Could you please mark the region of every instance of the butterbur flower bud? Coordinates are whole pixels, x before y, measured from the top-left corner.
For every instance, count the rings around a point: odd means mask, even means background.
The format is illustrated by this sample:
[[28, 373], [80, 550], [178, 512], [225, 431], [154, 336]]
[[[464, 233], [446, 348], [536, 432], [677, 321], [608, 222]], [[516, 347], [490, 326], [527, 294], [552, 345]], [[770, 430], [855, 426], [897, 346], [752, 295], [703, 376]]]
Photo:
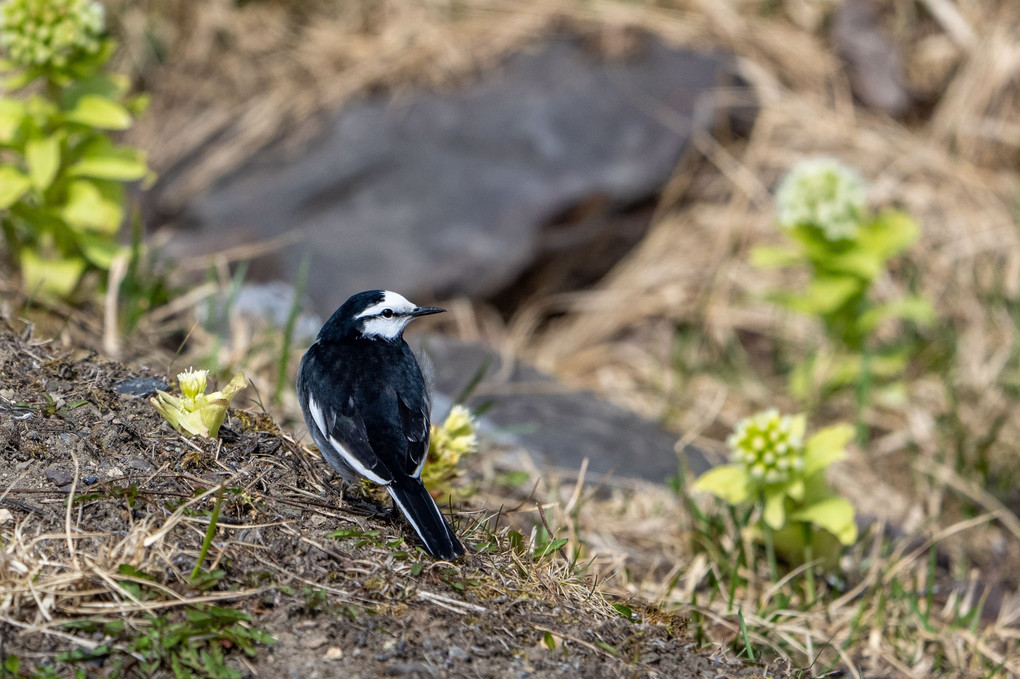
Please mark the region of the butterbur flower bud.
[[856, 237], [859, 226], [867, 214], [867, 189], [864, 181], [857, 171], [835, 159], [823, 157], [801, 161], [783, 179], [776, 192], [776, 203], [780, 227], [789, 229], [799, 225], [812, 225], [818, 227], [827, 239], [831, 241], [850, 239]]
[[208, 370], [196, 370], [189, 368], [188, 370], [177, 375], [178, 383], [183, 395], [187, 398], [194, 400], [198, 395], [204, 395], [207, 387]]
[[474, 423], [468, 408], [458, 404], [453, 406], [443, 426], [450, 440], [450, 445], [456, 448], [461, 455], [473, 453], [477, 448], [477, 437]]
[[804, 423], [802, 417], [782, 416], [774, 409], [768, 409], [738, 423], [727, 442], [732, 452], [731, 457], [734, 462], [744, 465], [752, 478], [769, 484], [788, 482], [795, 472], [803, 469], [805, 449], [803, 441]]
[[6, 0], [0, 3], [0, 50], [17, 66], [61, 69], [67, 66], [70, 61], [78, 57], [92, 55], [99, 51], [104, 27], [104, 7], [94, 0]]
[[477, 448], [477, 437], [473, 420], [468, 409], [458, 403], [452, 409], [441, 427], [435, 428], [432, 435], [432, 444], [430, 452], [434, 452], [436, 457], [456, 463], [462, 455], [474, 453]]
[[475, 425], [470, 412], [466, 407], [458, 404], [454, 406], [441, 426], [433, 425], [431, 429], [428, 454], [428, 462], [423, 469], [422, 478], [426, 484], [433, 492], [442, 494], [454, 490], [446, 486], [461, 473], [457, 466], [462, 456], [476, 453], [478, 442]]
[[195, 371], [190, 369], [178, 375], [178, 383], [184, 397], [177, 397], [165, 392], [157, 391], [157, 396], [149, 400], [153, 405], [176, 430], [204, 437], [215, 438], [224, 420], [230, 403], [239, 391], [245, 388], [246, 380], [243, 373], [239, 373], [221, 390], [205, 395], [208, 371], [202, 370]]

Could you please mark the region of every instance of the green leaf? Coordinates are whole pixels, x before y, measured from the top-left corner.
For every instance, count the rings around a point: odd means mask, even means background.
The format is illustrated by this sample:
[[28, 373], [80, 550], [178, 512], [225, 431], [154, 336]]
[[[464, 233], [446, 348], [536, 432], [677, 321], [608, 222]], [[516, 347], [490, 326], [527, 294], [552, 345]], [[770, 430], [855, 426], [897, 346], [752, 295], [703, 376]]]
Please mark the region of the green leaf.
[[805, 462], [804, 475], [808, 476], [826, 468], [832, 464], [845, 458], [847, 445], [852, 439], [854, 435], [854, 429], [851, 425], [843, 423], [821, 429], [807, 441], [805, 451]]
[[873, 253], [860, 247], [855, 243], [845, 252], [836, 253], [817, 263], [818, 267], [824, 271], [854, 275], [866, 281], [870, 281], [877, 277], [884, 267], [885, 262], [884, 258], [877, 256]]
[[803, 500], [805, 496], [805, 492], [806, 488], [804, 478], [798, 477], [789, 481], [785, 486], [785, 494], [795, 501], [799, 502]]
[[88, 233], [76, 234], [76, 241], [85, 257], [92, 265], [105, 271], [110, 269], [115, 258], [121, 255], [126, 257], [130, 252], [130, 248], [121, 245], [110, 237], [102, 234]]
[[60, 146], [61, 136], [59, 132], [46, 137], [30, 139], [26, 144], [25, 154], [29, 169], [29, 175], [33, 187], [40, 192], [45, 191], [51, 184], [60, 166]]
[[103, 624], [103, 632], [110, 635], [115, 635], [122, 632], [127, 628], [123, 619], [118, 620], [112, 620]]
[[826, 258], [836, 249], [845, 248], [845, 241], [830, 241], [823, 230], [814, 224], [806, 223], [799, 223], [790, 228], [786, 229], [786, 233], [797, 243], [808, 257], [813, 260]]
[[543, 558], [552, 554], [565, 546], [568, 542], [568, 538], [561, 538], [552, 541], [535, 550], [535, 558]]
[[97, 231], [110, 236], [114, 235], [119, 231], [123, 218], [123, 188], [117, 184], [106, 182], [95, 182], [84, 179], [78, 179], [69, 183], [67, 201], [61, 210], [61, 215], [68, 224], [81, 230]]
[[791, 516], [792, 520], [809, 522], [830, 532], [844, 545], [851, 545], [856, 541], [858, 534], [857, 528], [854, 518], [854, 508], [847, 499], [836, 496], [831, 496], [801, 510]]
[[815, 374], [817, 362], [815, 358], [811, 357], [795, 365], [790, 373], [788, 381], [788, 388], [793, 396], [799, 401], [804, 402], [810, 401], [815, 391]]
[[786, 516], [785, 503], [786, 495], [785, 488], [778, 487], [766, 490], [764, 499], [765, 501], [763, 513], [763, 519], [768, 526], [775, 530], [781, 529], [786, 524]]
[[636, 617], [632, 609], [624, 604], [614, 603], [612, 605], [619, 615], [624, 618], [628, 620], [634, 620]]
[[27, 175], [15, 167], [4, 165], [0, 167], [0, 209], [6, 209], [16, 202], [27, 192], [31, 185], [31, 181]]
[[811, 280], [807, 292], [800, 296], [793, 296], [788, 299], [789, 306], [802, 313], [822, 315], [832, 313], [844, 305], [853, 297], [861, 292], [863, 286], [857, 278], [845, 275], [820, 275]]
[[17, 90], [27, 85], [40, 75], [36, 69], [27, 69], [20, 73], [16, 73], [0, 82], [0, 89], [11, 91]]
[[895, 210], [888, 210], [879, 214], [872, 220], [862, 225], [858, 235], [857, 241], [861, 248], [869, 250], [886, 259], [907, 249], [919, 236], [920, 230], [916, 222], [908, 214]]
[[27, 116], [25, 103], [20, 100], [11, 98], [0, 98], [0, 144], [5, 144], [13, 141], [18, 130]]
[[752, 266], [759, 268], [779, 268], [786, 267], [802, 263], [805, 259], [798, 253], [789, 249], [770, 246], [758, 246], [753, 249], [750, 254], [750, 262]]
[[881, 354], [877, 354], [871, 357], [870, 367], [872, 374], [884, 378], [891, 378], [901, 376], [909, 362], [910, 354], [908, 349], [904, 348], [896, 351], [888, 351]]
[[155, 582], [157, 578], [129, 564], [119, 564], [117, 570], [118, 574]]
[[132, 123], [131, 115], [124, 106], [110, 99], [97, 94], [85, 94], [77, 99], [73, 108], [64, 114], [65, 119], [69, 121], [82, 124], [101, 129], [116, 130], [128, 129]]
[[69, 175], [74, 176], [80, 176], [121, 181], [134, 181], [144, 178], [148, 172], [145, 155], [142, 151], [128, 147], [95, 148], [87, 150], [81, 159], [69, 168]]
[[23, 283], [24, 288], [31, 293], [37, 292], [67, 298], [74, 290], [86, 266], [85, 260], [80, 257], [61, 258], [57, 257], [42, 257], [32, 248], [23, 248], [20, 254], [20, 260]]
[[731, 464], [729, 465], [721, 465], [707, 471], [696, 480], [693, 486], [693, 490], [699, 492], [707, 492], [717, 496], [732, 505], [740, 504], [750, 499], [752, 487], [751, 480], [743, 465]]
[[131, 97], [124, 101], [124, 105], [134, 117], [141, 116], [147, 109], [150, 103], [151, 99], [150, 95], [143, 93]]
[[61, 108], [66, 111], [73, 109], [80, 98], [86, 95], [97, 95], [103, 98], [118, 101], [124, 96], [130, 85], [129, 79], [125, 76], [117, 74], [101, 74], [96, 76], [79, 79], [63, 90], [61, 97]]
[[858, 321], [859, 327], [865, 332], [870, 332], [883, 322], [888, 320], [897, 319], [911, 321], [919, 325], [929, 325], [934, 319], [934, 311], [930, 303], [918, 296], [907, 296], [873, 308], [861, 315]]

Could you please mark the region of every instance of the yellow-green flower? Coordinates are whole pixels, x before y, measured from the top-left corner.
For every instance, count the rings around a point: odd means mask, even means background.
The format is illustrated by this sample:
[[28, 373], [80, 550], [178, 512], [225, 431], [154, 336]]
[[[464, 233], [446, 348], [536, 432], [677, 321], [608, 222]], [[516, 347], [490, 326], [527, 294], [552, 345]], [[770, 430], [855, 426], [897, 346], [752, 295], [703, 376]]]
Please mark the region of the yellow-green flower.
[[208, 370], [195, 370], [190, 368], [186, 371], [178, 374], [178, 384], [184, 396], [193, 401], [197, 397], [205, 394], [207, 384]]
[[195, 371], [190, 369], [178, 375], [178, 383], [183, 395], [178, 397], [162, 391], [157, 391], [157, 396], [149, 400], [153, 405], [177, 431], [185, 431], [193, 435], [215, 438], [224, 420], [230, 403], [239, 391], [246, 387], [246, 379], [243, 373], [238, 373], [227, 386], [221, 390], [205, 395], [208, 371], [202, 370]]
[[432, 491], [441, 495], [448, 495], [453, 489], [448, 486], [461, 473], [457, 465], [463, 456], [473, 454], [477, 449], [478, 442], [475, 425], [469, 410], [463, 406], [458, 404], [453, 406], [442, 426], [432, 425], [429, 444], [428, 458], [422, 474], [423, 480]]
[[104, 7], [94, 0], [7, 0], [0, 5], [0, 48], [16, 66], [63, 69], [76, 58], [95, 54], [99, 51], [104, 27]]
[[776, 192], [776, 200], [779, 224], [784, 228], [791, 229], [799, 225], [812, 225], [818, 227], [827, 240], [836, 241], [855, 238], [860, 227], [867, 217], [867, 190], [865, 182], [857, 171], [835, 159], [822, 157], [801, 161], [783, 179]]
[[804, 470], [805, 463], [803, 438], [806, 424], [805, 416], [781, 416], [776, 409], [769, 409], [740, 421], [727, 440], [733, 461], [744, 465], [750, 477], [761, 483], [785, 483]]

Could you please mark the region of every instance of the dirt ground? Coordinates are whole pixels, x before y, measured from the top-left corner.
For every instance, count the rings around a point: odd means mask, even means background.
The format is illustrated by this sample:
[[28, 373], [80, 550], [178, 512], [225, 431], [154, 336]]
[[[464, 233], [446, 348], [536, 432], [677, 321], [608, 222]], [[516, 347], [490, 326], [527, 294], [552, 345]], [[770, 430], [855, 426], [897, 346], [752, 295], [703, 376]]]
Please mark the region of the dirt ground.
[[[232, 410], [218, 441], [176, 434], [144, 397], [119, 395], [115, 387], [128, 379], [153, 376], [152, 370], [130, 368], [88, 352], [68, 352], [19, 334], [0, 320], [0, 651], [6, 664], [0, 675], [74, 676], [212, 676], [317, 677], [337, 676], [568, 677], [658, 676], [697, 677], [787, 675], [787, 667], [767, 668], [695, 648], [683, 619], [631, 602], [619, 609], [558, 555], [538, 557], [484, 511], [455, 513], [455, 526], [471, 550], [461, 563], [435, 562], [421, 552], [404, 526], [355, 488], [346, 499], [325, 465], [263, 415]], [[199, 555], [217, 496], [223, 496], [214, 537], [203, 560]], [[200, 610], [214, 610], [232, 625], [201, 627]], [[195, 649], [207, 669], [188, 668], [186, 660]], [[203, 576], [191, 576], [201, 559]], [[159, 639], [153, 647], [138, 640]]]

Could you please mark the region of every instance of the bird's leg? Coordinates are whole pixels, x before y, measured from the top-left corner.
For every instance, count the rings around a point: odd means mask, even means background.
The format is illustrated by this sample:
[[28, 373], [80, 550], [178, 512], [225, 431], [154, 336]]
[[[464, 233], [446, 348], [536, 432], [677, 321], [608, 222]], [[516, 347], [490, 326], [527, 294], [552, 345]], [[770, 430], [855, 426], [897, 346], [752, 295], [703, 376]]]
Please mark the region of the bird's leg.
[[344, 482], [341, 487], [341, 498], [344, 505], [348, 510], [359, 515], [375, 519], [381, 519], [394, 522], [400, 514], [394, 502], [388, 507], [373, 497], [371, 493], [367, 493], [365, 487], [358, 483], [350, 483]]

